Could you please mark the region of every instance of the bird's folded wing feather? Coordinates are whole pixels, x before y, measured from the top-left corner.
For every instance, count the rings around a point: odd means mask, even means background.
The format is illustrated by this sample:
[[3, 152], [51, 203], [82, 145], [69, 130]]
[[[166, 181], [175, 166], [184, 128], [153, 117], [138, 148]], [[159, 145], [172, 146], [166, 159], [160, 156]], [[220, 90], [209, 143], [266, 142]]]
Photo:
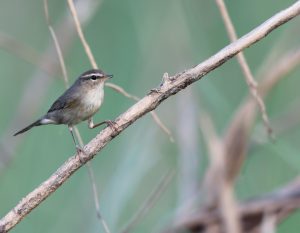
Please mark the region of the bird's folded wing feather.
[[78, 102], [79, 101], [75, 98], [68, 98], [68, 96], [66, 95], [64, 95], [62, 96], [54, 102], [48, 111], [48, 113], [59, 110], [67, 109], [68, 108], [75, 107], [75, 106]]

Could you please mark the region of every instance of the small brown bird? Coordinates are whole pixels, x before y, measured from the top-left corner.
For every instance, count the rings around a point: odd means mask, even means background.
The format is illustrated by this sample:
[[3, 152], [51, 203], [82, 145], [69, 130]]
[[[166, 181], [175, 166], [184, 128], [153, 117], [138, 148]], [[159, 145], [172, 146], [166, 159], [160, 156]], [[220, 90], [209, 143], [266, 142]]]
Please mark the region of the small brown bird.
[[73, 132], [73, 126], [83, 121], [88, 120], [88, 128], [94, 128], [106, 123], [112, 127], [114, 127], [112, 121], [106, 121], [96, 124], [93, 123], [92, 116], [98, 111], [100, 107], [103, 102], [104, 96], [104, 85], [105, 81], [113, 77], [113, 75], [107, 75], [102, 71], [97, 69], [93, 69], [87, 71], [80, 75], [73, 85], [62, 94], [52, 105], [46, 114], [33, 123], [21, 130], [14, 134], [14, 136], [25, 132], [35, 126], [45, 125], [50, 124], [63, 124], [67, 125], [70, 131], [75, 145], [78, 152], [83, 151], [76, 142]]

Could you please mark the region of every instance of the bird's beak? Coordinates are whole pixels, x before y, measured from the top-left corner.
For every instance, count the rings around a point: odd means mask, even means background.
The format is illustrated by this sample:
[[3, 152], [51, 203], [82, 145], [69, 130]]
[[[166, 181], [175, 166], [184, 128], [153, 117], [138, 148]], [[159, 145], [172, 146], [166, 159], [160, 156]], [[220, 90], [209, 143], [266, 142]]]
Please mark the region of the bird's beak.
[[113, 78], [113, 76], [114, 75], [110, 74], [105, 76], [109, 79]]

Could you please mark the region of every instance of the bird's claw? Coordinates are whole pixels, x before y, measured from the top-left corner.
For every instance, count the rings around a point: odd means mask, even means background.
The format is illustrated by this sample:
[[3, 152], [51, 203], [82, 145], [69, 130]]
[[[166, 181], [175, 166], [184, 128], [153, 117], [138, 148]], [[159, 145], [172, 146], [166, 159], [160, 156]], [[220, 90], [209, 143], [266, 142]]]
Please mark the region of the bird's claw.
[[84, 154], [85, 155], [86, 154], [83, 148], [82, 148], [78, 145], [76, 145], [76, 149], [78, 158], [83, 165], [84, 163], [84, 161], [83, 158], [79, 155]]
[[117, 128], [118, 126], [116, 122], [111, 120], [108, 120], [104, 122], [115, 131], [117, 131]]

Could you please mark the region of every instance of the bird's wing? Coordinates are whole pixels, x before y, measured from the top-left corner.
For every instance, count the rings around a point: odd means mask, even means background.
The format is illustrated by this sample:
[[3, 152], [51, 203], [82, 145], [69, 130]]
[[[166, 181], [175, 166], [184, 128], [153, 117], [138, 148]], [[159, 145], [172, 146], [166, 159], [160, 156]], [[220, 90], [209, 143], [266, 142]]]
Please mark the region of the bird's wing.
[[68, 108], [73, 107], [78, 103], [78, 97], [79, 96], [73, 95], [69, 88], [69, 90], [68, 90], [54, 102], [48, 111], [48, 113], [55, 111], [64, 109]]
[[62, 101], [59, 99], [55, 101], [52, 105], [48, 111], [48, 113], [59, 110], [65, 109], [71, 107], [74, 103], [75, 105], [75, 103], [74, 99], [73, 101], [67, 101], [69, 100]]

